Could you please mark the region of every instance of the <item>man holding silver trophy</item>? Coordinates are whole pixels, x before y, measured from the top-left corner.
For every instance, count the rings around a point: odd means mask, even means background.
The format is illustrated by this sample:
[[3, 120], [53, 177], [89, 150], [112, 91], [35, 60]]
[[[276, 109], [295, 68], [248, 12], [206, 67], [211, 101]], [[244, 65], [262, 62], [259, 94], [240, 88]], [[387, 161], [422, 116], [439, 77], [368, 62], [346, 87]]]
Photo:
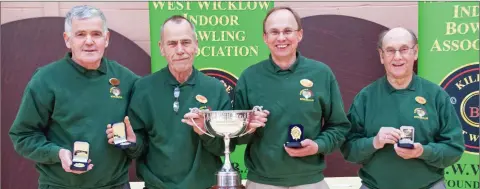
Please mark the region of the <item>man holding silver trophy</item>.
[[323, 63], [301, 56], [297, 50], [298, 44], [303, 36], [302, 26], [298, 14], [288, 7], [275, 7], [268, 12], [264, 22], [264, 40], [271, 52], [270, 58], [249, 67], [242, 74], [235, 89], [234, 109], [250, 109], [259, 105], [270, 111], [265, 127], [257, 128], [254, 134], [249, 134], [234, 140], [239, 144], [247, 144], [245, 159], [248, 171], [246, 188], [251, 189], [325, 189], [329, 188], [324, 179], [323, 171], [325, 167], [324, 156], [332, 152], [342, 144], [350, 128], [350, 124], [345, 114], [342, 100], [337, 81], [331, 69]]
[[[232, 109], [232, 104], [223, 84], [218, 80], [204, 74], [193, 67], [194, 58], [198, 50], [198, 43], [195, 33], [195, 28], [193, 24], [182, 16], [176, 15], [167, 19], [163, 24], [161, 30], [161, 38], [158, 44], [162, 55], [166, 58], [168, 65], [157, 72], [140, 79], [135, 83], [128, 112], [129, 118], [126, 123], [126, 140], [131, 143], [137, 143], [125, 149], [129, 156], [137, 158], [137, 176], [145, 182], [145, 189], [204, 189], [215, 185], [215, 174], [222, 166], [221, 156], [235, 148], [234, 144], [228, 145], [228, 138], [244, 133], [247, 125], [254, 126], [264, 124], [249, 120], [254, 119], [253, 111], [234, 112], [226, 111]], [[208, 127], [211, 132], [205, 133], [206, 114], [215, 119], [208, 119], [207, 125], [213, 125], [215, 129], [219, 129], [217, 134], [212, 131], [212, 127]], [[113, 144], [115, 139], [114, 130], [110, 127], [107, 131], [109, 143]], [[229, 176], [234, 173], [228, 166], [223, 167]], [[224, 136], [225, 140], [219, 137], [212, 137], [213, 135]], [[217, 121], [215, 125], [209, 121]], [[216, 114], [209, 112], [220, 112]], [[223, 145], [227, 141], [227, 146]]]
[[404, 28], [394, 28], [381, 34], [378, 43], [378, 50], [381, 62], [385, 68], [386, 74], [360, 91], [355, 98], [347, 116], [352, 124], [352, 129], [342, 147], [342, 152], [346, 160], [363, 165], [359, 172], [359, 176], [362, 180], [361, 189], [376, 188], [401, 189], [418, 189], [422, 188], [435, 189], [442, 189], [446, 188], [444, 181], [444, 169], [459, 160], [464, 150], [464, 142], [461, 123], [450, 100], [449, 95], [439, 86], [414, 74], [413, 69], [414, 63], [418, 56], [417, 38], [414, 33]]

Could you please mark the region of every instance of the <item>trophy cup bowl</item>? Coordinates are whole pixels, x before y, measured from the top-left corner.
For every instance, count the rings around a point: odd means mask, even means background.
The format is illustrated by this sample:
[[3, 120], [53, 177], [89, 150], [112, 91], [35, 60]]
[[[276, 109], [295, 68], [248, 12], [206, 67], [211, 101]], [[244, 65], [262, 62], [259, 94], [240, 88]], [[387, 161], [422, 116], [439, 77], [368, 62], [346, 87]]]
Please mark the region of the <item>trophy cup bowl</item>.
[[241, 183], [240, 175], [232, 166], [230, 160], [230, 153], [229, 146], [231, 138], [241, 137], [252, 132], [253, 128], [252, 128], [247, 131], [247, 127], [253, 115], [257, 111], [262, 111], [262, 107], [256, 106], [251, 110], [224, 110], [220, 111], [200, 110], [197, 108], [191, 108], [189, 112], [198, 113], [204, 118], [204, 124], [206, 131], [198, 126], [193, 119], [191, 120], [198, 129], [211, 137], [223, 137], [225, 145], [225, 160], [223, 166], [216, 174], [217, 180], [216, 185], [211, 188], [216, 189], [241, 189], [246, 188]]

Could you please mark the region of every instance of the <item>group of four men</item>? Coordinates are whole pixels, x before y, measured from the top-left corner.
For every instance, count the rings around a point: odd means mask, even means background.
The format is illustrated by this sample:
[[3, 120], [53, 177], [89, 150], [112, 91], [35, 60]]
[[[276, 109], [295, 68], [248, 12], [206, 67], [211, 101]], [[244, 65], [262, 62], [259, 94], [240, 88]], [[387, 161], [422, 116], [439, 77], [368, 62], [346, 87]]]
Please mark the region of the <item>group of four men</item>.
[[[76, 6], [66, 14], [64, 38], [66, 45], [71, 51], [62, 59], [37, 69], [25, 90], [17, 116], [9, 133], [16, 151], [23, 156], [36, 162], [40, 189], [129, 189], [128, 168], [132, 158], [137, 160], [137, 174], [148, 189], [204, 189], [214, 185], [214, 174], [221, 167], [224, 144], [222, 139], [209, 137], [190, 120], [204, 128], [202, 117], [197, 113], [191, 113], [189, 108], [204, 106], [214, 110], [248, 110], [258, 105], [264, 109], [254, 115], [248, 126], [254, 132], [232, 141], [232, 149], [237, 144], [247, 144], [245, 160], [248, 171], [246, 188], [251, 189], [328, 189], [323, 173], [325, 167], [324, 156], [340, 148], [346, 160], [363, 165], [359, 172], [363, 188], [399, 189], [444, 188], [443, 169], [459, 159], [464, 149], [460, 123], [447, 94], [438, 86], [413, 74], [413, 66], [418, 54], [416, 35], [403, 27], [391, 29], [380, 35], [378, 50], [386, 74], [360, 91], [346, 116], [337, 80], [331, 69], [325, 64], [302, 56], [296, 49], [303, 36], [301, 21], [297, 13], [289, 7], [275, 7], [268, 12], [263, 23], [263, 38], [271, 53], [269, 58], [251, 66], [243, 72], [236, 86], [233, 106], [224, 87], [219, 81], [200, 72], [192, 64], [199, 48], [194, 25], [182, 16], [171, 16], [161, 27], [160, 52], [169, 64], [159, 71], [141, 78], [116, 62], [104, 57], [104, 50], [109, 44], [109, 34], [104, 15], [100, 10], [90, 6]], [[87, 141], [90, 145], [89, 163], [86, 171], [71, 170], [72, 160], [72, 144], [76, 141]], [[113, 131], [111, 123], [124, 122], [127, 141], [137, 144], [123, 150], [113, 146]], [[299, 149], [284, 146], [291, 124], [302, 124], [304, 138]], [[415, 141], [413, 149], [402, 148], [397, 145], [401, 134], [399, 128], [402, 124], [415, 127]], [[413, 113], [418, 108], [424, 112], [420, 117]], [[309, 95], [301, 96], [304, 89]]]

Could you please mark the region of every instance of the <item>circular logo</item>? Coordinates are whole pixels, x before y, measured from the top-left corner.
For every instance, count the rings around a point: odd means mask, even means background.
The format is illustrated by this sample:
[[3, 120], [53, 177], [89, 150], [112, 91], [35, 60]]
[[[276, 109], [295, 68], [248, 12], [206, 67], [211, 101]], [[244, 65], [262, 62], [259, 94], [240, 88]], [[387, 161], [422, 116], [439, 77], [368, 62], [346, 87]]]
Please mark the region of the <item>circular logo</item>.
[[116, 87], [112, 87], [110, 91], [112, 91], [110, 92], [116, 96], [119, 96], [120, 94], [120, 89]]
[[110, 78], [109, 81], [110, 84], [114, 86], [118, 86], [120, 84], [120, 80], [119, 80], [116, 78]]
[[202, 71], [201, 72], [209, 76], [216, 78], [222, 82], [225, 87], [227, 93], [229, 94], [230, 98], [232, 101], [233, 103], [234, 95], [234, 91], [237, 81], [238, 80], [236, 76], [229, 72], [221, 69], [215, 68], [203, 68], [198, 70]]
[[420, 104], [425, 104], [426, 102], [425, 98], [421, 97], [422, 96], [418, 96], [414, 98], [416, 99], [415, 100]]
[[312, 95], [312, 94], [311, 90], [302, 90], [302, 96], [303, 96], [307, 99], [309, 99]]
[[425, 110], [421, 108], [416, 108], [415, 111], [416, 114], [421, 117], [424, 117], [426, 114]]
[[204, 104], [208, 102], [207, 98], [201, 95], [196, 95], [196, 100]]
[[480, 71], [479, 62], [468, 64], [458, 68], [446, 76], [441, 83], [442, 88], [451, 96], [450, 101], [454, 106], [461, 121], [463, 129], [463, 134], [465, 142], [466, 152], [478, 155], [479, 153], [479, 120], [480, 116], [479, 93], [480, 76], [479, 71]]
[[307, 87], [312, 87], [313, 86], [313, 82], [307, 79], [302, 79], [300, 82], [302, 86]]

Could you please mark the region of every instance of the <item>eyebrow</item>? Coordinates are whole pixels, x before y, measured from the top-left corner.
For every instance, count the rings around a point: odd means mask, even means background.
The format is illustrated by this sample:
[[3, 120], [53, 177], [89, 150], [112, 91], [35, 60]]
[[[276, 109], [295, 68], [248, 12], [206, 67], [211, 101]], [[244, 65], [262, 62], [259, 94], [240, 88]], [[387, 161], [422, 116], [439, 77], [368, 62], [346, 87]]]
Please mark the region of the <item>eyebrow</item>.
[[[294, 30], [294, 29], [290, 27], [287, 27], [282, 30], [284, 30], [288, 29], [293, 30]], [[277, 28], [270, 28], [272, 29], [268, 29], [271, 30], [281, 30]]]
[[93, 32], [97, 32], [102, 33], [104, 32], [101, 30], [93, 30], [88, 32], [87, 30], [80, 30], [74, 33], [83, 33], [83, 32], [88, 33], [91, 32], [89, 33]]
[[[401, 44], [397, 46], [403, 47], [406, 46], [410, 47], [411, 46], [416, 44], [407, 43], [403, 43], [405, 44]], [[393, 46], [388, 44], [383, 45], [386, 47], [384, 48], [389, 48], [389, 47], [393, 48]]]
[[168, 40], [167, 43], [171, 43], [184, 42], [190, 42], [194, 40], [188, 39], [181, 39], [179, 40]]

